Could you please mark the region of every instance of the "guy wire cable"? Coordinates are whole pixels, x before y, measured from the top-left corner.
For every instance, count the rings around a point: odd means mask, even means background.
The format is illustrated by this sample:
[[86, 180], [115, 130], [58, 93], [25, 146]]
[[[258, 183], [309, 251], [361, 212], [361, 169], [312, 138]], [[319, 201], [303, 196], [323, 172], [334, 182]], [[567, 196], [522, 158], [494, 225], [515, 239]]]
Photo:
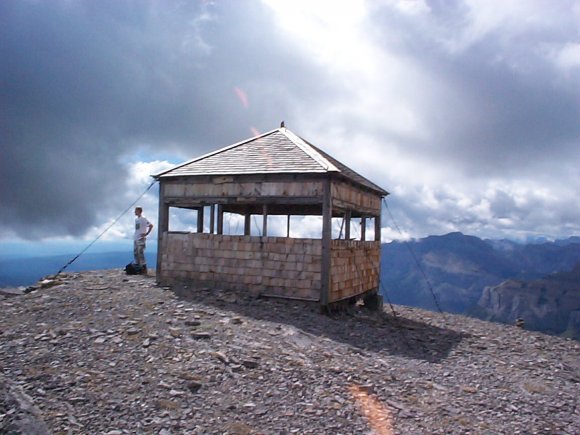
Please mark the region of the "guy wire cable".
[[[394, 318], [397, 319], [398, 315], [390, 298], [388, 294], [387, 290], [384, 286], [381, 279], [380, 278], [380, 273], [378, 273], [379, 277], [379, 285], [382, 290], [383, 290], [382, 295], [383, 293], [391, 310]], [[357, 226], [355, 224], [354, 228], [356, 232], [357, 238], [360, 239], [361, 235], [359, 231]], [[365, 252], [365, 256], [369, 259], [369, 256], [367, 252]], [[380, 270], [380, 264], [379, 266], [379, 272]], [[356, 269], [356, 270], [358, 274], [358, 269]], [[359, 274], [359, 280], [360, 278], [360, 272]]]
[[146, 194], [157, 181], [158, 180], [154, 180], [138, 198], [133, 202], [104, 230], [87, 246], [83, 250], [67, 263], [56, 273], [55, 277], [62, 273], [65, 269], [80, 257], [85, 252], [97, 241], [107, 232], [109, 231], [111, 227], [115, 224]]
[[345, 223], [345, 218], [343, 217], [341, 222], [339, 235], [338, 238], [339, 239], [343, 238], [342, 237], [343, 228]]
[[[411, 247], [410, 244], [404, 241], [405, 246], [406, 246], [415, 262], [425, 281], [429, 289], [432, 296], [437, 309], [443, 315], [443, 311], [441, 308], [432, 286], [430, 282], [415, 253]], [[386, 198], [383, 198], [383, 202], [398, 233], [404, 236], [398, 225], [386, 201]]]
[[[257, 231], [258, 231], [258, 235], [261, 237], [262, 236], [260, 227], [259, 226], [257, 222], [257, 220], [256, 215], [252, 215], [252, 220]], [[250, 236], [251, 234], [251, 227], [250, 229]]]
[[[379, 285], [382, 290], [383, 290], [381, 294], [383, 294], [385, 297], [395, 319], [398, 319], [398, 315], [391, 300], [385, 287], [381, 279], [380, 274], [380, 264], [379, 266], [379, 274], [378, 272], [379, 280]], [[355, 224], [354, 228], [357, 233], [357, 238], [361, 239], [361, 234], [360, 234], [357, 226]], [[365, 251], [365, 255], [368, 260], [369, 256], [370, 255]], [[359, 270], [355, 269], [359, 275], [359, 279], [361, 279]]]
[[[413, 350], [414, 348], [411, 343], [407, 337], [406, 330], [401, 319], [399, 317], [389, 296], [387, 290], [382, 281], [380, 275], [380, 263], [378, 267], [379, 285], [383, 294], [386, 298], [393, 315], [394, 320], [392, 324], [395, 328], [395, 329], [399, 331], [404, 343], [409, 350]], [[362, 283], [362, 278], [360, 272], [357, 267], [356, 271], [359, 276], [359, 281], [360, 279]], [[361, 236], [359, 232], [357, 227], [355, 225], [355, 229], [359, 238]], [[365, 255], [368, 261], [370, 255], [365, 251]], [[418, 344], [422, 346], [419, 342]], [[382, 249], [381, 247], [378, 249]]]

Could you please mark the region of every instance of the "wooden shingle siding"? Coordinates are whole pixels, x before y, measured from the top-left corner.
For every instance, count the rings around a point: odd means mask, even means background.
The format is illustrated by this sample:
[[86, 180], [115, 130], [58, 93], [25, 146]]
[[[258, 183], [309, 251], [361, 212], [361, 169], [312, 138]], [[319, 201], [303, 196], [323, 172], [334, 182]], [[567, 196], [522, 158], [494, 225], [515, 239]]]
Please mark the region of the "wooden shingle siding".
[[312, 180], [307, 182], [301, 181], [290, 182], [292, 181], [249, 182], [230, 182], [217, 184], [210, 182], [197, 183], [185, 182], [174, 182], [166, 183], [165, 197], [169, 198], [197, 198], [244, 197], [251, 197], [255, 198], [272, 196], [279, 197], [321, 197], [323, 190], [323, 183], [319, 180]]
[[381, 197], [368, 191], [365, 191], [357, 188], [350, 183], [335, 181], [332, 185], [332, 190], [333, 206], [347, 210], [355, 210], [358, 212], [363, 212], [368, 215], [376, 215], [380, 214], [381, 206]]
[[[202, 287], [245, 290], [256, 294], [319, 301], [322, 276], [322, 239], [293, 239], [278, 237], [232, 236], [177, 232], [166, 232], [161, 241], [161, 273], [157, 278], [161, 284], [168, 285], [183, 281]], [[329, 303], [358, 296], [379, 287], [380, 242], [331, 240]]]
[[380, 253], [380, 242], [369, 241], [365, 242], [357, 241], [333, 240], [331, 244], [331, 277], [329, 303], [356, 296], [377, 288], [379, 281]]
[[177, 281], [186, 280], [200, 286], [209, 287], [239, 289], [261, 294], [318, 301], [321, 278], [321, 263], [322, 247], [321, 240], [313, 239], [295, 239], [276, 237], [232, 236], [191, 233], [167, 232], [162, 237], [161, 275], [157, 279], [163, 284], [171, 284]]

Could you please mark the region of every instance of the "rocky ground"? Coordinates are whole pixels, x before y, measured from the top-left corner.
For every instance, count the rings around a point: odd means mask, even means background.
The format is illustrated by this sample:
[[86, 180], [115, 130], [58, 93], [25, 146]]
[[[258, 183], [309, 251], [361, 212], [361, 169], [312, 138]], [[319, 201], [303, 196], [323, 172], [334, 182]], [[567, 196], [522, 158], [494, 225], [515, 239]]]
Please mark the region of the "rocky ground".
[[170, 289], [157, 287], [153, 277], [123, 275], [122, 271], [100, 271], [60, 276], [58, 280], [25, 295], [0, 295], [0, 433], [111, 434], [138, 433], [177, 434], [391, 434], [580, 434], [580, 345], [576, 342], [455, 315], [445, 315], [397, 306], [375, 314], [357, 306], [347, 313], [321, 315], [315, 306], [293, 301], [254, 298], [244, 294], [208, 289]]

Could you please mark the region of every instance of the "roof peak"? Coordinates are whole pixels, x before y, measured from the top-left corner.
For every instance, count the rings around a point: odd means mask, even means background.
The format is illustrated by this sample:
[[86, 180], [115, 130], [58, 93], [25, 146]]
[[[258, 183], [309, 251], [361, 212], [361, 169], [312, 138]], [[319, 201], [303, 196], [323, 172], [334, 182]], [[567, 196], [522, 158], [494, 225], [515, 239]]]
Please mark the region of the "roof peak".
[[284, 134], [297, 146], [303, 151], [316, 161], [327, 171], [337, 172], [340, 170], [313, 147], [300, 137], [291, 131], [284, 127], [282, 127], [278, 130]]

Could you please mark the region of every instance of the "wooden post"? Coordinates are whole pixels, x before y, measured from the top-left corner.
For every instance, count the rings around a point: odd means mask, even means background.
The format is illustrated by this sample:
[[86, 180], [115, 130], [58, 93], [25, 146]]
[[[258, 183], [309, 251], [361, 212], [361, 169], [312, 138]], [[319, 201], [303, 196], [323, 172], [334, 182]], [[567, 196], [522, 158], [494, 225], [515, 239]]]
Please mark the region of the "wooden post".
[[212, 204], [210, 207], [210, 225], [209, 232], [210, 234], [214, 234], [215, 220], [215, 204]]
[[289, 214], [287, 217], [287, 236], [285, 237], [289, 238], [290, 236], [290, 223], [291, 217]]
[[349, 240], [350, 239], [351, 219], [351, 211], [349, 210], [348, 209], [345, 213], [344, 219], [345, 229], [345, 240]]
[[324, 184], [324, 190], [322, 208], [323, 219], [322, 232], [322, 263], [321, 278], [320, 303], [322, 307], [326, 307], [329, 303], [330, 283], [331, 250], [331, 241], [332, 233], [331, 229], [332, 223], [332, 205], [331, 184], [331, 180], [329, 177]]
[[247, 212], [244, 217], [245, 217], [244, 222], [244, 235], [248, 236], [251, 235], [251, 214], [248, 212]]
[[164, 251], [168, 247], [162, 242], [167, 236], [169, 224], [169, 205], [165, 201], [165, 187], [164, 183], [160, 181], [159, 184], [159, 198], [158, 221], [157, 229], [158, 235], [157, 237], [158, 241], [156, 268], [156, 281], [159, 283], [162, 276], [162, 258]]
[[222, 235], [223, 233], [223, 207], [222, 205], [218, 205], [217, 210], [217, 215], [218, 213], [217, 220], [217, 234]]
[[361, 217], [361, 241], [365, 241], [366, 237], [366, 217], [362, 216], [364, 217]]
[[[381, 266], [381, 253], [382, 249], [381, 244], [381, 220], [382, 206], [377, 217], [375, 215], [375, 241], [378, 242], [379, 254], [377, 269], [377, 292], [380, 286]], [[377, 302], [379, 297], [380, 295], [376, 294]], [[382, 298], [380, 303], [382, 311]]]
[[197, 232], [199, 233], [203, 233], [204, 229], [204, 206], [197, 208], [197, 213], [198, 211], [197, 218]]
[[267, 204], [263, 204], [263, 223], [262, 236], [265, 237], [266, 237], [268, 233], [267, 234], [268, 228], [267, 229], [268, 214], [268, 209]]

